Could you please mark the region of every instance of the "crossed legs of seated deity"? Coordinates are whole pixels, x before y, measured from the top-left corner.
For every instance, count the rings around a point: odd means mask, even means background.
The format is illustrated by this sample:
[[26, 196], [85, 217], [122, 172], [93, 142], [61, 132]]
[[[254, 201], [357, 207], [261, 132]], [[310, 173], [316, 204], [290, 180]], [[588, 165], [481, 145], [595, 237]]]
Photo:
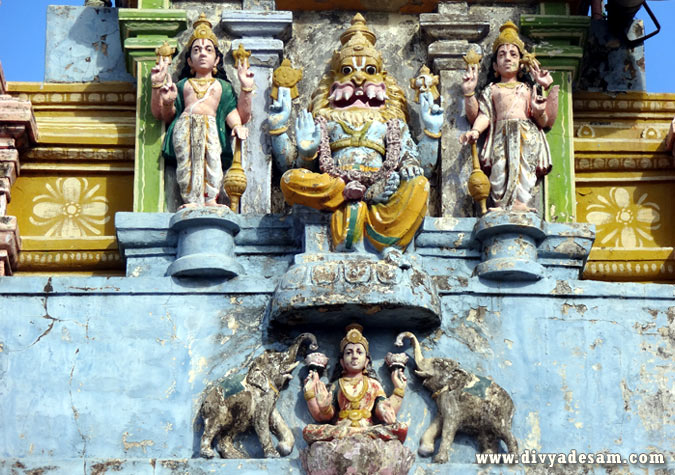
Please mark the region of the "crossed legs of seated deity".
[[331, 229], [333, 249], [340, 251], [350, 251], [362, 249], [364, 236], [379, 253], [390, 247], [403, 250], [407, 248], [426, 215], [429, 184], [426, 178], [419, 176], [403, 182], [386, 203], [368, 204], [363, 201], [346, 201], [343, 195], [345, 184], [343, 180], [326, 174], [315, 173], [305, 169], [292, 169], [285, 173], [281, 181], [281, 188], [287, 203], [307, 206], [319, 210], [332, 212]]

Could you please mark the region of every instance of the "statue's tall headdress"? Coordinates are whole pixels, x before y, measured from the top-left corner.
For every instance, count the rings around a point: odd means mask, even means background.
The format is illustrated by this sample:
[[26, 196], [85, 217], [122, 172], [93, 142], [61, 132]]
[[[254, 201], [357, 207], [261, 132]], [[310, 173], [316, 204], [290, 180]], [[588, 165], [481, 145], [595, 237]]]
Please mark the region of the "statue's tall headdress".
[[521, 56], [521, 63], [529, 67], [530, 65], [535, 64], [539, 67], [539, 63], [535, 58], [535, 53], [530, 53], [525, 49], [525, 44], [519, 36], [519, 28], [512, 22], [507, 20], [500, 28], [500, 33], [493, 43], [493, 54], [497, 51], [499, 47], [505, 44], [513, 44], [519, 49]]
[[194, 30], [187, 43], [189, 48], [196, 39], [206, 39], [211, 40], [216, 48], [218, 45], [218, 39], [212, 29], [212, 24], [207, 19], [205, 14], [201, 13], [199, 17], [193, 24]]
[[347, 333], [345, 337], [341, 340], [340, 345], [340, 353], [342, 353], [347, 344], [351, 343], [354, 344], [361, 344], [365, 349], [367, 354], [369, 354], [369, 345], [368, 340], [364, 337], [362, 333], [363, 328], [360, 324], [353, 323], [346, 327]]
[[493, 53], [497, 51], [499, 47], [505, 44], [512, 44], [518, 47], [521, 54], [521, 56], [526, 53], [525, 45], [518, 35], [519, 29], [513, 22], [508, 21], [500, 27], [500, 33], [493, 44]]
[[365, 18], [358, 12], [353, 18], [351, 22], [351, 26], [339, 37], [342, 45], [340, 49], [334, 52], [331, 64], [331, 69], [336, 71], [339, 66], [344, 59], [355, 56], [364, 56], [374, 58], [380, 67], [382, 66], [382, 58], [381, 54], [374, 46], [376, 42], [376, 36], [366, 25]]

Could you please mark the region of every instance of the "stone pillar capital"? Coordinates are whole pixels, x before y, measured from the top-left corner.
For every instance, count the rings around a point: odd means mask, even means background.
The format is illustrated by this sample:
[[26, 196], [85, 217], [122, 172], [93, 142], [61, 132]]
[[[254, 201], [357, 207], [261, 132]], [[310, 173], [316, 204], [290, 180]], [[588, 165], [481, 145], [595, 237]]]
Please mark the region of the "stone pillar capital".
[[293, 20], [291, 11], [242, 11], [224, 11], [221, 17], [221, 24], [229, 33], [240, 38], [232, 42], [232, 49], [236, 50], [239, 44], [243, 44], [244, 48], [252, 53], [252, 65], [272, 68], [276, 66], [279, 59], [283, 54], [284, 42], [290, 35]]
[[156, 60], [155, 49], [160, 46], [166, 41], [172, 46], [177, 47], [175, 36], [187, 28], [187, 13], [183, 10], [155, 9], [118, 9], [118, 15], [121, 40], [123, 44], [126, 60], [127, 70], [136, 77], [139, 69], [135, 66], [136, 62]]
[[520, 28], [522, 33], [537, 41], [534, 48], [537, 58], [546, 69], [557, 71], [569, 71], [574, 79], [577, 76], [583, 55], [583, 51], [590, 23], [590, 17], [585, 16], [559, 15], [520, 15]]
[[420, 26], [424, 37], [428, 44], [428, 56], [433, 62], [433, 67], [436, 72], [444, 70], [464, 70], [466, 66], [462, 58], [468, 51], [471, 43], [480, 41], [486, 37], [489, 31], [489, 22], [485, 21], [464, 13], [429, 13], [420, 15]]

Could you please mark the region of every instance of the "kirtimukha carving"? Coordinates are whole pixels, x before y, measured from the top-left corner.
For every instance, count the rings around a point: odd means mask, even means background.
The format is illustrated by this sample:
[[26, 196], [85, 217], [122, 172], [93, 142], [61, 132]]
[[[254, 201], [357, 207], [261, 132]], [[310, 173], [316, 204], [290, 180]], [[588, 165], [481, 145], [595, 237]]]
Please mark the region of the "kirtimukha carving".
[[[490, 178], [491, 190], [490, 195], [494, 209], [525, 211], [534, 211], [529, 205], [538, 178], [550, 172], [552, 165], [551, 156], [544, 131], [552, 126], [557, 116], [559, 86], [551, 87], [553, 80], [549, 72], [542, 69], [532, 54], [528, 53], [523, 42], [518, 35], [518, 28], [511, 22], [506, 22], [500, 29], [500, 34], [493, 44], [493, 77], [488, 78], [489, 82], [477, 99], [475, 93], [478, 77], [478, 64], [469, 65], [462, 87], [465, 98], [465, 108], [467, 119], [472, 125], [472, 129], [460, 137], [460, 142], [474, 144], [483, 132], [488, 131], [480, 159], [483, 168]], [[542, 88], [549, 92], [545, 97]]]
[[490, 379], [470, 373], [460, 368], [459, 363], [449, 358], [424, 358], [417, 339], [412, 332], [402, 332], [396, 337], [395, 346], [403, 346], [406, 337], [411, 340], [414, 351], [416, 367], [415, 374], [423, 379], [423, 385], [432, 392], [432, 397], [437, 403], [437, 415], [422, 436], [418, 453], [422, 456], [430, 456], [434, 451], [435, 438], [441, 437], [439, 449], [432, 461], [445, 464], [448, 460], [450, 450], [457, 430], [477, 436], [481, 452], [498, 452], [500, 439], [504, 441], [509, 452], [516, 453], [518, 449], [517, 441], [510, 430], [515, 409], [514, 404], [506, 391]]
[[340, 367], [336, 369], [330, 391], [320, 379], [316, 368], [325, 365], [325, 361], [317, 357], [310, 361], [312, 365], [304, 386], [304, 395], [309, 411], [314, 419], [323, 424], [308, 424], [303, 431], [303, 437], [310, 447], [302, 453], [303, 464], [309, 473], [350, 473], [348, 467], [354, 473], [385, 473], [388, 468], [393, 473], [407, 473], [414, 460], [414, 455], [401, 444], [407, 436], [408, 424], [395, 420], [404, 396], [407, 380], [403, 370], [406, 361], [399, 355], [391, 355], [388, 359], [391, 371], [391, 380], [394, 387], [391, 396], [387, 397], [371, 366], [368, 341], [363, 335], [361, 325], [353, 324], [347, 327], [347, 333], [340, 343]]
[[[234, 439], [237, 435], [252, 427], [257, 435], [262, 446], [265, 458], [287, 455], [292, 451], [295, 442], [293, 434], [275, 406], [280, 391], [288, 380], [292, 378], [291, 372], [300, 363], [295, 360], [302, 343], [308, 343], [311, 350], [316, 350], [318, 346], [314, 335], [310, 333], [300, 334], [287, 351], [280, 352], [268, 350], [254, 360], [244, 379], [230, 378], [209, 391], [200, 409], [200, 414], [204, 422], [204, 431], [201, 439], [200, 456], [208, 458], [216, 456], [213, 446], [215, 441], [216, 449], [222, 458], [248, 458], [248, 455], [235, 448]], [[270, 433], [274, 434], [279, 441], [276, 449], [273, 444]]]
[[253, 73], [249, 70], [247, 61], [237, 61], [237, 69], [242, 93], [238, 100], [223, 68], [223, 56], [218, 47], [218, 40], [204, 14], [194, 22], [194, 31], [187, 44], [186, 53], [186, 64], [181, 72], [179, 82], [174, 84], [168, 71], [169, 57], [161, 55], [151, 72], [152, 90], [151, 108], [154, 117], [169, 124], [163, 146], [163, 154], [168, 163], [175, 162], [177, 180], [184, 207], [209, 206], [218, 206], [217, 199], [222, 186], [224, 171], [230, 167], [233, 157], [231, 136], [244, 141], [249, 133], [243, 125], [249, 120], [251, 113], [251, 95], [254, 84]]
[[381, 53], [375, 48], [376, 36], [368, 28], [363, 17], [358, 13], [352, 20], [352, 25], [341, 36], [342, 47], [333, 54], [329, 72], [324, 75], [312, 96], [308, 110], [300, 113], [295, 125], [297, 152], [287, 133], [291, 110], [291, 91], [286, 87], [279, 87], [279, 99], [272, 104], [269, 120], [273, 152], [278, 165], [283, 171], [293, 166], [298, 167], [285, 172], [281, 180], [281, 187], [287, 203], [303, 205], [332, 213], [331, 228], [333, 249], [340, 251], [364, 251], [364, 237], [378, 253], [393, 248], [405, 250], [426, 215], [429, 184], [427, 179], [436, 163], [443, 116], [443, 107], [434, 103], [431, 84], [420, 95], [420, 113], [424, 133], [416, 146], [407, 124], [407, 104], [403, 91], [385, 69]]

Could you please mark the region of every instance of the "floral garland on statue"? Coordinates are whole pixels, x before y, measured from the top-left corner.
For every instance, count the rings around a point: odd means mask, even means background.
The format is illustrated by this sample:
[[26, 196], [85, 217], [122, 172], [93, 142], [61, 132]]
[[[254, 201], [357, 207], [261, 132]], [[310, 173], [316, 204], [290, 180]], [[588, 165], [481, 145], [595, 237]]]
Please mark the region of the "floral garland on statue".
[[356, 181], [367, 187], [368, 187], [379, 181], [387, 178], [391, 172], [395, 171], [398, 168], [401, 149], [401, 134], [397, 119], [393, 119], [386, 122], [387, 129], [385, 138], [386, 144], [386, 148], [385, 159], [380, 169], [376, 171], [364, 171], [351, 169], [349, 170], [342, 169], [336, 165], [332, 157], [327, 129], [327, 120], [323, 117], [319, 117], [314, 120], [320, 128], [321, 132], [321, 138], [319, 148], [319, 166], [322, 173], [326, 173], [333, 177], [340, 178], [346, 183]]

